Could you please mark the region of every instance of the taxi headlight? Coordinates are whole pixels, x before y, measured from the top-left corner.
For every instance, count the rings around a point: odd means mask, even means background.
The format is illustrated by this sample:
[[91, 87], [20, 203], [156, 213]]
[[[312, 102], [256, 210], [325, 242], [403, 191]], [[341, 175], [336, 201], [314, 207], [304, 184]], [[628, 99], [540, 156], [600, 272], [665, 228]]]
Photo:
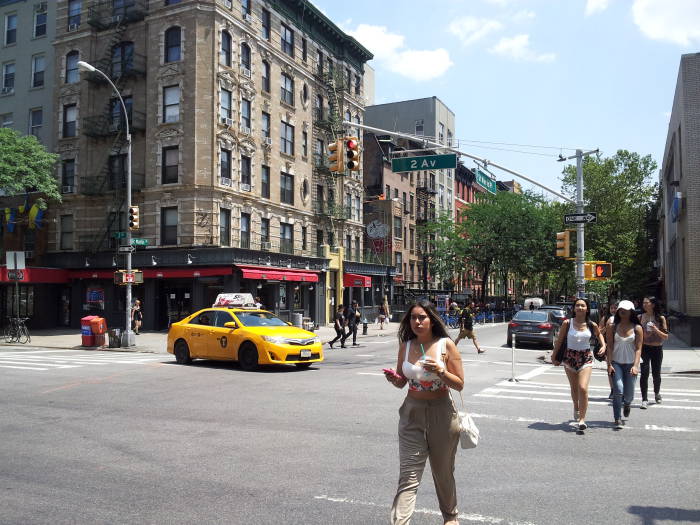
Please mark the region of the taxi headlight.
[[263, 336], [263, 339], [268, 342], [275, 344], [283, 344], [286, 342], [286, 338], [281, 336]]
[[312, 344], [320, 343], [321, 342], [321, 338], [319, 337], [314, 337], [312, 341]]

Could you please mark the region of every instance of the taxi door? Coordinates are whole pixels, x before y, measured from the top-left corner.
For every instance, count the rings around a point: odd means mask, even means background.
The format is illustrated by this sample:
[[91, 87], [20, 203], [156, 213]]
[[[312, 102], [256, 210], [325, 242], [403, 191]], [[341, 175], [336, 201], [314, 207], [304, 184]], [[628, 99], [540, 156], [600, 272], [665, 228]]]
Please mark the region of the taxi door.
[[222, 310], [217, 310], [214, 325], [209, 332], [207, 340], [208, 350], [214, 358], [225, 360], [230, 360], [234, 359], [234, 355], [232, 343], [234, 329], [224, 327], [225, 323], [235, 321], [230, 313]]
[[186, 338], [190, 351], [192, 357], [209, 358], [214, 357], [210, 349], [212, 336], [211, 332], [214, 326], [216, 310], [205, 310], [191, 320], [185, 327]]

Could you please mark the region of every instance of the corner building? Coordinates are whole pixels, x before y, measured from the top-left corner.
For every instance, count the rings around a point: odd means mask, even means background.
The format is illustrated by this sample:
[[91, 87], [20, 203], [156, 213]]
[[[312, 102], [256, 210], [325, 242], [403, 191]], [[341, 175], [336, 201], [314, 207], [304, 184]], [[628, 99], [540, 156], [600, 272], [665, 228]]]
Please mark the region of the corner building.
[[[144, 303], [146, 329], [161, 329], [195, 310], [211, 304], [219, 292], [240, 291], [260, 296], [264, 305], [289, 321], [302, 317], [319, 325], [327, 322], [332, 293], [342, 297], [342, 266], [348, 249], [362, 252], [362, 173], [331, 174], [326, 165], [328, 143], [343, 135], [342, 118], [363, 123], [363, 68], [372, 55], [306, 1], [251, 1], [203, 0], [73, 2], [59, 0], [56, 45], [56, 142], [65, 201], [51, 226], [47, 263], [70, 270], [71, 325], [88, 313], [106, 316], [118, 327], [125, 308], [125, 292], [112, 284], [113, 271], [125, 265], [117, 248], [126, 229], [125, 189], [127, 170], [127, 143], [121, 107], [111, 87], [96, 73], [77, 72], [77, 61], [83, 59], [106, 73], [119, 89], [129, 112], [132, 141], [132, 202], [140, 208], [140, 230], [131, 233], [140, 242], [133, 256], [133, 266], [144, 271], [144, 285], [135, 287], [133, 295]], [[359, 240], [342, 248], [335, 244], [346, 237]]]

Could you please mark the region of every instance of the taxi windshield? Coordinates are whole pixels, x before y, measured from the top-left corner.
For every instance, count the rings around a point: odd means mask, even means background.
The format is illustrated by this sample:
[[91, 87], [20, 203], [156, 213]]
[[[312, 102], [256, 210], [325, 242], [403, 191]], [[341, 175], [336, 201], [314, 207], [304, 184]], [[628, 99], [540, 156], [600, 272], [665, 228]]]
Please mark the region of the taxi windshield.
[[242, 324], [249, 327], [282, 326], [288, 326], [285, 322], [273, 314], [268, 312], [237, 312], [236, 315]]

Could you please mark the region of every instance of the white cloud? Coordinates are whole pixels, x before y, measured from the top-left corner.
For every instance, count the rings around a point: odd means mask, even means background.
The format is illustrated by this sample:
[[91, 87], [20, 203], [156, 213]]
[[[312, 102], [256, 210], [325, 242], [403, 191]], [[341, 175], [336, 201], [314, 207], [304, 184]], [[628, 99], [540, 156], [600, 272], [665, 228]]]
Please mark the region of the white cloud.
[[556, 54], [552, 53], [536, 53], [530, 46], [528, 34], [522, 34], [512, 37], [504, 37], [494, 46], [489, 50], [491, 53], [521, 61], [544, 62], [553, 62], [556, 58]]
[[536, 18], [536, 12], [529, 10], [522, 10], [517, 12], [512, 16], [512, 20], [516, 22], [522, 22]]
[[386, 69], [418, 81], [429, 80], [442, 76], [453, 64], [447, 50], [440, 48], [432, 50], [414, 50], [405, 48], [405, 36], [396, 33], [392, 33], [384, 26], [375, 26], [361, 23], [355, 30], [345, 29], [347, 33], [351, 35], [374, 54], [376, 60], [382, 64]]
[[448, 29], [452, 34], [461, 40], [464, 45], [470, 45], [483, 38], [489, 34], [503, 29], [503, 24], [496, 20], [478, 18], [467, 16], [455, 19], [449, 24]]
[[604, 11], [608, 8], [609, 4], [609, 0], [587, 0], [585, 10], [585, 16], [590, 16], [597, 13]]
[[635, 0], [632, 9], [633, 18], [635, 23], [644, 35], [651, 39], [671, 42], [686, 47], [700, 43], [700, 3], [696, 0], [676, 0], [672, 1], [664, 0]]

